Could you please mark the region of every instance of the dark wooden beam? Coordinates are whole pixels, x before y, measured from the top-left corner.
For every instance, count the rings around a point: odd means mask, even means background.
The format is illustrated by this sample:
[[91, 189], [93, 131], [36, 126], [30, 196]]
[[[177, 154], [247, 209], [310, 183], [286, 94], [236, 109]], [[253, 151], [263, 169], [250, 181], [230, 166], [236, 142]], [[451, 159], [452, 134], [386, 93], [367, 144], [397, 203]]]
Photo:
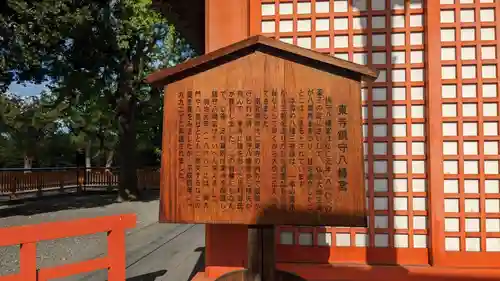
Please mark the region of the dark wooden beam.
[[205, 31], [205, 0], [153, 0], [153, 8], [162, 13], [169, 22], [175, 25], [176, 28], [181, 34], [196, 51], [199, 55], [204, 53]]

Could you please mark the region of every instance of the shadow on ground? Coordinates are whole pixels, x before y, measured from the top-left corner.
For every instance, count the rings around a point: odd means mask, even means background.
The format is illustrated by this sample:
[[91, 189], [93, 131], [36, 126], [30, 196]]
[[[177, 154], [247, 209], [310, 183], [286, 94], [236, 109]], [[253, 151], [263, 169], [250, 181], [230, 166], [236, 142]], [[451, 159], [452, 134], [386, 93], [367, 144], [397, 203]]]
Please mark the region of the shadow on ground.
[[141, 275], [133, 277], [127, 278], [126, 281], [156, 281], [158, 277], [160, 277], [166, 274], [167, 270], [160, 270], [158, 271]]
[[205, 270], [205, 247], [200, 247], [196, 249], [195, 248], [195, 252], [201, 252], [200, 256], [193, 269], [190, 275], [189, 276], [188, 281], [190, 281], [195, 277], [197, 273], [202, 272]]
[[[117, 192], [95, 191], [87, 191], [82, 194], [62, 194], [44, 197], [9, 201], [0, 205], [0, 218], [12, 216], [29, 216], [39, 214], [64, 210], [80, 209], [95, 208], [117, 203]], [[141, 202], [148, 202], [158, 200], [159, 196], [159, 190], [148, 190], [146, 191], [142, 191]]]

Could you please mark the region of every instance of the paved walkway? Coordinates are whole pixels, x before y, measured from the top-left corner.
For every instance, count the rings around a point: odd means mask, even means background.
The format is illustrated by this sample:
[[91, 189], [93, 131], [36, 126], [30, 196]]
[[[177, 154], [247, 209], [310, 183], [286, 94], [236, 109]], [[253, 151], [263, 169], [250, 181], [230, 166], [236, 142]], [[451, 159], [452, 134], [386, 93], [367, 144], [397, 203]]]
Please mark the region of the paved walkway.
[[[119, 203], [114, 202], [115, 195], [99, 194], [84, 196], [72, 196], [45, 198], [41, 200], [27, 201], [13, 205], [0, 205], [0, 227], [66, 220], [118, 214], [135, 213], [137, 217], [137, 227], [127, 232], [126, 248], [127, 252], [127, 281], [188, 281], [199, 271], [203, 269], [204, 251], [204, 225], [198, 225], [158, 224], [158, 205], [157, 194], [150, 193], [144, 201]], [[46, 267], [86, 260], [106, 255], [106, 233], [100, 233], [91, 235], [40, 242], [37, 247], [37, 262], [40, 267]], [[0, 276], [19, 272], [19, 245], [18, 246], [0, 247]], [[57, 280], [64, 281], [103, 281], [107, 279], [105, 270]]]

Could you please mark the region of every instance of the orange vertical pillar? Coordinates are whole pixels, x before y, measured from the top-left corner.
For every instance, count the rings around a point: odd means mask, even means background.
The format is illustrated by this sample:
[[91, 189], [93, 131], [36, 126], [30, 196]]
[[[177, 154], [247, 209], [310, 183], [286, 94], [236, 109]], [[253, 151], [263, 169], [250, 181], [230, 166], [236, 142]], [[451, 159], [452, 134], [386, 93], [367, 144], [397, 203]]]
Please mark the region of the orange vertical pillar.
[[[205, 51], [210, 52], [247, 38], [250, 34], [250, 17], [249, 0], [205, 0]], [[217, 277], [226, 272], [245, 267], [246, 266], [247, 238], [247, 227], [240, 225], [206, 225], [206, 262], [206, 277]]]
[[444, 179], [442, 166], [443, 161], [442, 140], [442, 123], [439, 121], [442, 119], [441, 104], [441, 64], [440, 59], [441, 55], [440, 20], [440, 1], [430, 1], [426, 2], [426, 33], [427, 55], [426, 59], [427, 75], [427, 138], [429, 167], [428, 171], [429, 181], [429, 198], [430, 202], [429, 210], [430, 222], [429, 229], [430, 233], [429, 242], [430, 249], [429, 256], [429, 263], [434, 266], [439, 264], [442, 259], [441, 255], [444, 239], [442, 235], [442, 229], [444, 229], [443, 190], [443, 183]]

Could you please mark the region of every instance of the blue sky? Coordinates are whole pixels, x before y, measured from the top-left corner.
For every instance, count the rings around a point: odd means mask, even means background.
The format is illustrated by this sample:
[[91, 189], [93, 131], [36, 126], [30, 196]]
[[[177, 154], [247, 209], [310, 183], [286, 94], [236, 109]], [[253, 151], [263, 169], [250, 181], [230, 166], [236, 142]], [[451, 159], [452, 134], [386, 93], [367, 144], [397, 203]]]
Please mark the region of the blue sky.
[[42, 91], [46, 89], [46, 84], [38, 84], [40, 85], [28, 83], [25, 85], [14, 83], [10, 85], [9, 90], [11, 93], [23, 96], [28, 96], [39, 95]]

